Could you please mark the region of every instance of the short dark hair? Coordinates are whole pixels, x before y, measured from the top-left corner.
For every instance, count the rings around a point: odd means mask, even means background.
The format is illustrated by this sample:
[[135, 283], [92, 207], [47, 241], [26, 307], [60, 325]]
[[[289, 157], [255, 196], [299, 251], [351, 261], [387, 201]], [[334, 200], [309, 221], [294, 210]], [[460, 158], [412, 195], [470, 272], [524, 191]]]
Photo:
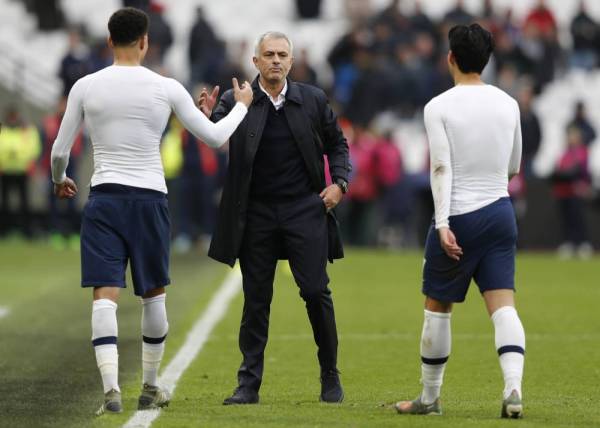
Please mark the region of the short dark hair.
[[453, 54], [460, 71], [464, 73], [476, 73], [481, 74], [488, 62], [490, 56], [494, 49], [494, 42], [492, 34], [483, 28], [479, 24], [475, 23], [468, 26], [464, 25], [457, 25], [450, 29], [449, 36], [450, 49]]
[[146, 13], [139, 9], [127, 7], [118, 10], [111, 15], [108, 24], [108, 28], [112, 42], [116, 46], [125, 46], [130, 45], [148, 33], [149, 19]]

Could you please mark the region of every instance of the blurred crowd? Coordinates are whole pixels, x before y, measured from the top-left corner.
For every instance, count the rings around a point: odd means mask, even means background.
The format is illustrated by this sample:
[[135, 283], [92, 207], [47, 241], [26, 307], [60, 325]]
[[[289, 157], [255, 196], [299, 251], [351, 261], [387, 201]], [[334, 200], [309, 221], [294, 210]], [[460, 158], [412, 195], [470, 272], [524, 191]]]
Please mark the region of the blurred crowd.
[[[483, 79], [499, 87], [517, 99], [520, 105], [523, 140], [523, 167], [520, 176], [511, 182], [510, 191], [518, 216], [522, 218], [526, 211], [528, 182], [535, 178], [531, 165], [544, 137], [540, 122], [532, 108], [532, 102], [548, 83], [573, 68], [590, 71], [598, 68], [600, 56], [600, 25], [587, 13], [584, 0], [580, 2], [578, 12], [570, 24], [571, 45], [561, 44], [556, 17], [543, 0], [539, 1], [523, 20], [516, 20], [511, 9], [495, 10], [491, 0], [483, 0], [483, 14], [472, 16], [460, 0], [439, 20], [433, 20], [423, 12], [418, 1], [410, 16], [402, 12], [401, 0], [392, 0], [385, 9], [372, 12], [368, 1], [345, 0], [350, 29], [333, 46], [326, 59], [334, 75], [332, 83], [324, 88], [329, 94], [349, 143], [353, 172], [349, 193], [339, 208], [344, 239], [351, 245], [410, 247], [423, 243], [433, 210], [429, 186], [427, 152], [423, 152], [421, 167], [407, 171], [405, 167], [406, 148], [391, 124], [421, 120], [422, 109], [428, 100], [453, 86], [446, 67], [447, 33], [452, 26], [476, 21], [494, 34], [496, 49]], [[16, 108], [9, 108], [3, 119], [0, 136], [1, 234], [20, 232], [28, 237], [45, 233], [58, 245], [77, 240], [78, 206], [74, 201], [64, 203], [51, 197], [49, 154], [66, 105], [63, 97], [55, 110], [37, 124], [26, 123]], [[170, 194], [175, 250], [185, 252], [198, 243], [205, 245], [212, 232], [223, 176], [227, 163], [227, 150], [212, 150], [189, 134], [173, 116], [164, 136], [161, 151]], [[586, 258], [592, 252], [585, 211], [593, 192], [588, 167], [588, 148], [596, 139], [596, 128], [586, 115], [586, 105], [578, 103], [564, 135], [564, 149], [549, 180], [562, 228], [560, 254], [566, 257], [576, 254]], [[228, 89], [231, 76], [254, 78], [253, 64], [242, 62], [250, 48], [244, 41], [234, 46], [220, 39], [199, 7], [187, 43], [189, 74], [188, 89], [196, 95], [201, 87], [221, 86], [221, 91]], [[83, 27], [69, 27], [69, 49], [62, 61], [59, 74], [62, 81], [64, 98], [78, 78], [112, 64], [111, 54], [104, 40], [92, 40]], [[162, 74], [169, 75], [164, 59], [174, 40], [171, 23], [165, 16], [165, 6], [154, 0], [124, 0], [122, 4], [144, 9], [150, 16], [149, 49], [145, 65]], [[33, 173], [47, 177], [48, 215], [37, 221], [29, 208], [28, 180]], [[323, 86], [306, 50], [299, 47], [290, 79]], [[73, 149], [68, 173], [77, 177], [80, 160], [90, 148], [83, 131]], [[319, 19], [320, 0], [297, 1], [298, 19]]]

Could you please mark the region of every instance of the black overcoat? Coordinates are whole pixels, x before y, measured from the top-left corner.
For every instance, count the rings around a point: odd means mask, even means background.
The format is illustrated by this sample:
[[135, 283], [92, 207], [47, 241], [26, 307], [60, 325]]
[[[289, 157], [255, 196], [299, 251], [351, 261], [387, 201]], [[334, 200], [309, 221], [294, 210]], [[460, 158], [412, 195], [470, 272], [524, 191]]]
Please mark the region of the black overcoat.
[[[216, 229], [210, 245], [209, 256], [216, 260], [233, 266], [238, 257], [244, 233], [247, 206], [254, 161], [268, 113], [270, 100], [259, 87], [257, 77], [252, 84], [254, 98], [246, 116], [229, 140], [229, 164], [220, 205]], [[313, 190], [319, 194], [325, 187], [324, 154], [328, 159], [331, 176], [349, 181], [348, 176], [350, 169], [348, 145], [324, 92], [316, 87], [288, 80], [288, 85], [284, 111], [294, 138], [305, 162]], [[329, 254], [329, 262], [343, 257], [343, 251], [338, 224], [334, 210], [328, 214]], [[233, 91], [229, 90], [223, 94], [211, 117], [216, 122], [228, 114], [235, 104]], [[280, 258], [286, 258], [284, 253]]]

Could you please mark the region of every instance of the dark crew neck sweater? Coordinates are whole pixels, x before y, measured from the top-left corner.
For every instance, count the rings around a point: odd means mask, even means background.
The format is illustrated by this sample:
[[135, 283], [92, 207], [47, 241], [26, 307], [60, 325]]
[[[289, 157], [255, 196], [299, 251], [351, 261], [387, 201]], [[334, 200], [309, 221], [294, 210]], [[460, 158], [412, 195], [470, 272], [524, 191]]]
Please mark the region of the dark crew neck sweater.
[[269, 101], [269, 110], [262, 136], [254, 161], [252, 176], [251, 180], [250, 197], [256, 199], [282, 200], [305, 196], [311, 192], [310, 178], [304, 160], [290, 129], [285, 113], [285, 106], [277, 110]]

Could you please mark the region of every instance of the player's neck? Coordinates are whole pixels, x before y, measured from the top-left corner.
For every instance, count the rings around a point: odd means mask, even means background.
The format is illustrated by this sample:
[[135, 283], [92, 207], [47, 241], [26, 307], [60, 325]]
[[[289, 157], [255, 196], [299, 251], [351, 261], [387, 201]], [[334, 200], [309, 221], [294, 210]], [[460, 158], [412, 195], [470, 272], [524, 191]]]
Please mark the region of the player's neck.
[[285, 85], [285, 79], [282, 81], [268, 81], [261, 76], [260, 75], [259, 80], [261, 85], [273, 98], [277, 98], [282, 91]]
[[137, 66], [141, 65], [141, 60], [140, 55], [138, 49], [132, 49], [126, 48], [128, 49], [114, 49], [114, 65], [123, 66]]
[[476, 73], [455, 73], [453, 77], [454, 78], [454, 82], [456, 86], [461, 85], [482, 85], [486, 84], [482, 80], [480, 74]]

